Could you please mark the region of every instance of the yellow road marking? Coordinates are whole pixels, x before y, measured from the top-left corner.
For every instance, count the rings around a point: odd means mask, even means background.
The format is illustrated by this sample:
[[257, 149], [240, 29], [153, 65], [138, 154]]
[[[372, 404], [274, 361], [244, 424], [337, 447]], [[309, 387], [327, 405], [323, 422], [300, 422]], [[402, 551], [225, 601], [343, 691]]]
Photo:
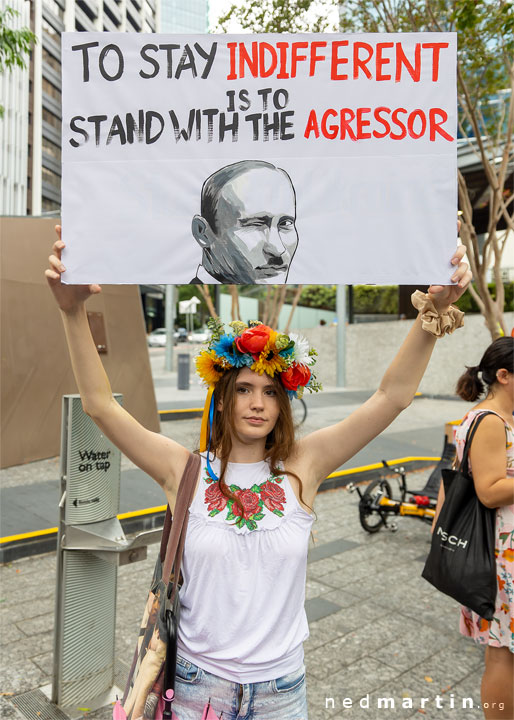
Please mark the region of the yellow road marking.
[[[46, 529], [8, 536], [0, 538], [0, 544], [4, 544], [22, 540], [54, 534], [58, 533], [58, 527]], [[381, 462], [334, 472], [327, 477], [327, 479], [362, 473], [371, 470], [384, 468]], [[119, 520], [137, 517], [160, 512], [165, 512], [167, 505], [162, 505], [131, 512], [123, 513], [117, 515]], [[390, 466], [417, 461], [423, 461], [438, 462], [441, 457], [405, 457], [396, 459], [386, 460]]]

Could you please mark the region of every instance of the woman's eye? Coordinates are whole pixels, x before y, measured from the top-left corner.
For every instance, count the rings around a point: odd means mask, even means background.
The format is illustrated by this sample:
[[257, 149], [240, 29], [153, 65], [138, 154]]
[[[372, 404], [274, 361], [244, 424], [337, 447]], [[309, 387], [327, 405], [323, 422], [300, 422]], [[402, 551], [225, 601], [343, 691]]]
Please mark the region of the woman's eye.
[[276, 391], [274, 390], [270, 390], [266, 392], [267, 395], [272, 396], [276, 396]]

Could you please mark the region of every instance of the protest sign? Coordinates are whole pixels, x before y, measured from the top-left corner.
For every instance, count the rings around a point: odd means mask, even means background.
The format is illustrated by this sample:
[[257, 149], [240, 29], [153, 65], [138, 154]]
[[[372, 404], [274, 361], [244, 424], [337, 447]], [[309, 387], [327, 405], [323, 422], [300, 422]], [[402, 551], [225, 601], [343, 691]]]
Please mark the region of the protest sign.
[[172, 35], [120, 33], [64, 33], [63, 38], [63, 233], [67, 282], [142, 283], [230, 282], [237, 283], [448, 283], [451, 272], [449, 261], [456, 242], [456, 37], [453, 33], [280, 35]]

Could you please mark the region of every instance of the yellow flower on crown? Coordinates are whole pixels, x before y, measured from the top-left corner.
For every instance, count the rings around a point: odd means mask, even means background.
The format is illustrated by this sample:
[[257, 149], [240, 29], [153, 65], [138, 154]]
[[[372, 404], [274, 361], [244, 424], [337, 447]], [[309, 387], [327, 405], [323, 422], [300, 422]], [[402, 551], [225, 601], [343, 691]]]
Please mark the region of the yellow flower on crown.
[[219, 358], [213, 350], [204, 350], [196, 356], [195, 361], [197, 373], [207, 386], [215, 384], [222, 376], [226, 368], [231, 366], [222, 358]]
[[287, 366], [285, 359], [280, 355], [275, 343], [278, 337], [278, 333], [276, 331], [272, 330], [265, 346], [257, 359], [253, 364], [250, 369], [255, 372], [261, 375], [265, 372], [272, 377], [277, 373], [279, 373], [285, 370]]

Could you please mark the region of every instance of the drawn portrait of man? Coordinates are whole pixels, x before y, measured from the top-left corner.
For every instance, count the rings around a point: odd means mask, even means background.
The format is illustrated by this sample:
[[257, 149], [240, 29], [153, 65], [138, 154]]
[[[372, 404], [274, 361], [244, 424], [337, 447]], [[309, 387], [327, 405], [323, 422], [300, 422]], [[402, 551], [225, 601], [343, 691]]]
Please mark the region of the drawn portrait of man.
[[202, 260], [191, 283], [206, 283], [251, 284], [285, 283], [298, 243], [298, 235], [296, 225], [296, 195], [291, 179], [286, 171], [268, 162], [256, 160], [245, 160], [220, 168], [205, 180], [201, 194], [201, 214], [194, 216], [192, 223], [192, 234], [202, 249]]

